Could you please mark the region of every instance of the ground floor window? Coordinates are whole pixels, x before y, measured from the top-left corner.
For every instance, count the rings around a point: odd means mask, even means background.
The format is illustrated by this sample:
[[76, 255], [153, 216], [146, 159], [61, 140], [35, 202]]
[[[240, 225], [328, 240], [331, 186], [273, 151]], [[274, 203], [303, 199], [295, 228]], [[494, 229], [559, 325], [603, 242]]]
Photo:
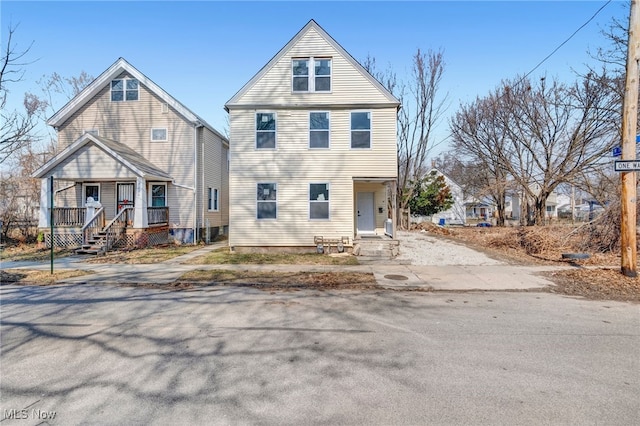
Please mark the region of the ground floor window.
[[277, 219], [277, 183], [257, 183], [257, 219]]
[[217, 188], [208, 188], [208, 200], [207, 207], [209, 211], [218, 211], [219, 209], [219, 192]]
[[166, 197], [167, 193], [167, 187], [166, 183], [150, 183], [149, 203], [150, 207], [166, 207], [167, 205]]
[[309, 219], [329, 219], [329, 183], [310, 183], [309, 188]]
[[83, 205], [85, 205], [90, 197], [96, 202], [100, 201], [100, 183], [83, 183]]

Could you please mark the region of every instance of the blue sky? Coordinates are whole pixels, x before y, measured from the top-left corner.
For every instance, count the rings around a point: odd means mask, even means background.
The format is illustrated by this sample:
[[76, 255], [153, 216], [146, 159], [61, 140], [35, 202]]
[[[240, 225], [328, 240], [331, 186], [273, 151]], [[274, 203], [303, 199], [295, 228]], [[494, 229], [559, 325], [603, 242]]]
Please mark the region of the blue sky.
[[[37, 79], [55, 72], [65, 77], [78, 76], [82, 70], [96, 77], [121, 56], [177, 99], [222, 132], [225, 126], [224, 104], [311, 19], [315, 20], [355, 58], [362, 62], [369, 55], [375, 58], [379, 68], [392, 67], [400, 78], [408, 78], [412, 55], [418, 50], [443, 49], [446, 66], [441, 90], [450, 94], [449, 114], [454, 113], [460, 102], [468, 102], [489, 92], [503, 80], [527, 73], [597, 12], [607, 1], [472, 1], [372, 1], [225, 2], [221, 1], [176, 2], [172, 1], [40, 2], [3, 0], [0, 4], [3, 49], [9, 24], [18, 25], [14, 38], [19, 50], [33, 44], [27, 58], [31, 62], [27, 67], [24, 82], [11, 86], [11, 102], [19, 104], [25, 91], [38, 92]], [[533, 76], [545, 75], [573, 81], [572, 69], [582, 70], [587, 62], [594, 63], [587, 52], [607, 44], [600, 33], [614, 17], [628, 22], [628, 2], [618, 0], [610, 3], [584, 28], [536, 71]], [[446, 138], [446, 126], [442, 124], [438, 138]]]

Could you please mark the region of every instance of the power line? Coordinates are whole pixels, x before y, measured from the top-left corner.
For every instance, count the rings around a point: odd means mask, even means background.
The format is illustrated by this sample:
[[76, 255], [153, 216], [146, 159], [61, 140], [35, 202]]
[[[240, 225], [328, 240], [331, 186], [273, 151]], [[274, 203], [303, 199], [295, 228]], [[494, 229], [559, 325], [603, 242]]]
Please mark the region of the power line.
[[609, 0], [595, 12], [591, 18], [590, 18], [570, 35], [570, 36], [559, 45], [548, 55], [542, 60], [532, 69], [526, 74], [522, 78], [518, 83], [518, 84], [525, 79], [531, 74], [552, 56], [561, 48], [568, 42], [581, 30], [591, 22], [607, 5], [611, 3], [612, 0]]

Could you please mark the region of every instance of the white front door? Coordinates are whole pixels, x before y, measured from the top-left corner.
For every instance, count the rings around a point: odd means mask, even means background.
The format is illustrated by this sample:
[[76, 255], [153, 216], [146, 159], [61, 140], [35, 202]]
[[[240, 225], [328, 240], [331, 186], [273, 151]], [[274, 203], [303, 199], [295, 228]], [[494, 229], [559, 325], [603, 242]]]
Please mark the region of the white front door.
[[373, 233], [375, 230], [374, 192], [357, 192], [357, 233], [360, 234]]

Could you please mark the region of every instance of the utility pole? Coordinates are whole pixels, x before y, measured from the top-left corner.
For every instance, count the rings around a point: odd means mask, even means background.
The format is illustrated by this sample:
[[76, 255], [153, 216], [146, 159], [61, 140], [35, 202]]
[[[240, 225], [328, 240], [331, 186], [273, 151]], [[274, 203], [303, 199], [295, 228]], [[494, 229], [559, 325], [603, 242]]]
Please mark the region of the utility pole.
[[[636, 160], [636, 144], [639, 73], [640, 47], [640, 14], [636, 0], [631, 0], [630, 9], [626, 77], [623, 106], [622, 129], [622, 160]], [[635, 171], [621, 173], [621, 273], [632, 278], [637, 276], [636, 207], [636, 175]]]

